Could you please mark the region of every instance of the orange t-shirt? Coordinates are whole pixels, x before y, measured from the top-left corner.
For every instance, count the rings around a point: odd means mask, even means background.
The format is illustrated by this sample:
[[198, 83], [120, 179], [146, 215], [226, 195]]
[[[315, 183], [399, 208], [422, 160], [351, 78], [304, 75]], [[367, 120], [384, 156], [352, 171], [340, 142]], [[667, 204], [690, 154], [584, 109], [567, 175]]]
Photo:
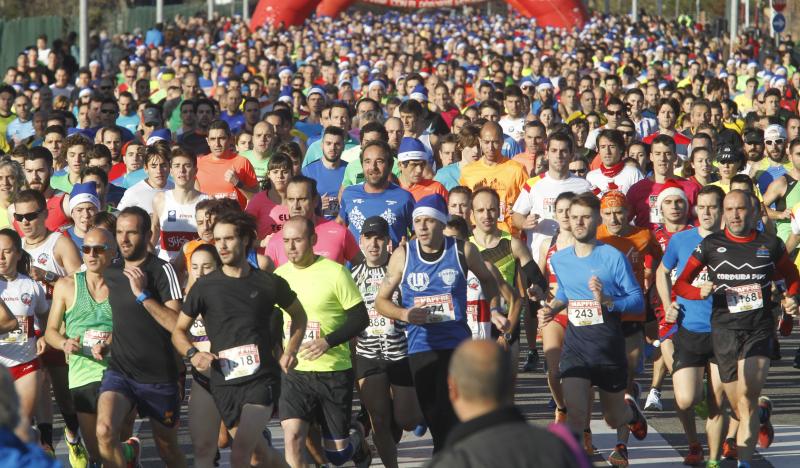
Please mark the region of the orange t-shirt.
[[462, 168], [459, 183], [473, 190], [473, 191], [481, 187], [489, 187], [495, 190], [500, 198], [500, 211], [498, 219], [498, 227], [510, 233], [515, 236], [519, 236], [519, 230], [513, 227], [511, 220], [511, 210], [524, 185], [529, 177], [525, 168], [522, 164], [501, 156], [496, 165], [487, 165], [483, 158], [477, 161], [468, 164]]
[[445, 187], [439, 182], [432, 180], [423, 180], [409, 187], [402, 187], [411, 193], [415, 201], [418, 201], [428, 195], [439, 194], [447, 201], [449, 193]]
[[224, 179], [224, 175], [227, 170], [232, 168], [240, 182], [247, 187], [255, 187], [258, 183], [254, 168], [246, 158], [234, 153], [226, 153], [227, 157], [223, 159], [216, 159], [209, 154], [198, 158], [197, 167], [198, 165], [197, 178], [200, 191], [214, 198], [236, 198], [243, 210], [247, 204], [247, 199], [241, 191]]
[[[623, 253], [631, 263], [633, 271], [646, 298], [647, 294], [645, 269], [652, 268], [660, 262], [662, 255], [660, 247], [652, 232], [645, 228], [632, 227], [628, 235], [623, 237], [610, 234], [605, 225], [599, 225], [597, 232], [597, 240], [611, 245]], [[622, 321], [645, 321], [645, 314], [622, 314]]]
[[535, 154], [530, 154], [526, 152], [523, 152], [516, 155], [511, 160], [517, 162], [524, 166], [529, 176], [535, 176], [534, 172], [537, 158]]

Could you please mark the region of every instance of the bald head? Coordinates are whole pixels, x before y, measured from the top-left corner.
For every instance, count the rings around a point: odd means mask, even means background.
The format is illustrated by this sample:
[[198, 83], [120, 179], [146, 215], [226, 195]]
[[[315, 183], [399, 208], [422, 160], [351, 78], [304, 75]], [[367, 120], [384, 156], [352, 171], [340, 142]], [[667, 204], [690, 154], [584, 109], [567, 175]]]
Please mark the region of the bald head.
[[501, 405], [511, 402], [511, 388], [512, 376], [509, 359], [494, 341], [486, 340], [474, 340], [465, 342], [457, 348], [452, 357], [449, 367], [449, 375], [451, 386], [454, 386], [459, 399], [466, 403], [475, 402], [491, 403]]
[[103, 244], [107, 245], [110, 249], [114, 249], [116, 245], [115, 242], [115, 238], [113, 234], [105, 228], [96, 227], [90, 229], [84, 237], [84, 244], [91, 245], [98, 245]]
[[479, 135], [482, 154], [484, 158], [490, 161], [497, 161], [501, 156], [501, 151], [503, 143], [503, 131], [499, 124], [492, 122], [486, 122], [482, 127]]

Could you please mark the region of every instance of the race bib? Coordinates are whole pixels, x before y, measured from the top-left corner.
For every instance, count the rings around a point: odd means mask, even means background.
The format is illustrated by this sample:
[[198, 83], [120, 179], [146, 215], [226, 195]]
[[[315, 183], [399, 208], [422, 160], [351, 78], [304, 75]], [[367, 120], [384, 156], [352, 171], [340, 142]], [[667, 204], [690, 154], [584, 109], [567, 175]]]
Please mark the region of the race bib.
[[692, 286], [696, 287], [700, 287], [703, 284], [709, 281], [708, 270], [704, 267], [701, 271], [692, 282]]
[[726, 290], [725, 294], [728, 307], [730, 313], [740, 313], [762, 308], [763, 306], [763, 299], [761, 287], [757, 284], [742, 285], [744, 286], [730, 287]]
[[84, 332], [82, 341], [83, 353], [88, 356], [92, 356], [92, 347], [97, 344], [107, 343], [113, 332], [107, 331], [93, 330], [89, 329]]
[[190, 332], [193, 337], [206, 337], [207, 335], [204, 322], [202, 319], [197, 319], [191, 324]]
[[595, 300], [570, 300], [568, 304], [568, 319], [573, 326], [587, 326], [600, 324], [604, 323], [601, 306], [599, 302]]
[[368, 310], [369, 320], [369, 325], [366, 330], [367, 336], [381, 336], [395, 334], [394, 321], [379, 314], [374, 307], [373, 307]]
[[[308, 321], [306, 327], [301, 344], [312, 341], [317, 339], [321, 337], [320, 330], [320, 322], [312, 321]], [[291, 321], [286, 321], [286, 327], [284, 331], [284, 336], [286, 337], [287, 341], [291, 335]]]
[[257, 346], [253, 344], [249, 344], [223, 350], [218, 353], [220, 366], [221, 371], [226, 381], [252, 375], [258, 371], [260, 367], [260, 359]]
[[473, 338], [478, 336], [479, 331], [478, 312], [478, 304], [468, 304], [466, 309], [467, 321], [469, 327], [472, 334]]
[[426, 309], [429, 313], [426, 323], [437, 323], [455, 320], [455, 312], [451, 294], [441, 294], [441, 295], [417, 297], [414, 300], [414, 306], [419, 308]]
[[555, 204], [556, 198], [544, 198], [543, 203], [543, 213], [545, 218], [550, 219], [554, 219], [555, 215]]
[[27, 342], [29, 338], [28, 333], [29, 335], [30, 317], [28, 316], [15, 316], [18, 322], [17, 328], [6, 333], [0, 341], [4, 343], [12, 343], [23, 344]]
[[660, 208], [657, 205], [657, 201], [658, 195], [649, 195], [650, 217], [650, 223], [659, 224], [663, 223], [663, 221]]

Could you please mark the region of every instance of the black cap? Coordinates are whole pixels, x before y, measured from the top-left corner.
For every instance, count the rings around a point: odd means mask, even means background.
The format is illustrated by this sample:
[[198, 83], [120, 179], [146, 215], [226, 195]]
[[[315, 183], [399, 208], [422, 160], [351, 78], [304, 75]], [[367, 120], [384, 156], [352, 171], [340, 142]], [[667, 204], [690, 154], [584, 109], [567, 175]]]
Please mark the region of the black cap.
[[386, 220], [379, 216], [371, 216], [365, 220], [361, 229], [361, 235], [376, 234], [383, 237], [389, 237], [389, 226]]
[[725, 144], [718, 147], [717, 154], [717, 161], [720, 163], [734, 163], [743, 161], [743, 156], [740, 150], [734, 146], [729, 144]]
[[744, 130], [743, 135], [743, 139], [745, 143], [752, 144], [763, 144], [764, 140], [764, 133], [762, 129], [753, 127], [749, 127]]

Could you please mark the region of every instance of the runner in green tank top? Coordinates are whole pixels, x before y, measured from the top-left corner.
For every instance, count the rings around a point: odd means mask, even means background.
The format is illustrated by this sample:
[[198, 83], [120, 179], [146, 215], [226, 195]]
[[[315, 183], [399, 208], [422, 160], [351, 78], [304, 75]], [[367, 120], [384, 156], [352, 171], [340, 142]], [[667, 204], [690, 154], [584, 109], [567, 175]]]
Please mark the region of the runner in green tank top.
[[[59, 279], [55, 286], [50, 313], [44, 337], [50, 347], [64, 351], [68, 362], [69, 389], [77, 411], [80, 428], [89, 456], [90, 466], [100, 466], [101, 459], [96, 436], [97, 406], [100, 384], [106, 368], [112, 328], [112, 312], [108, 299], [109, 291], [102, 274], [116, 255], [116, 243], [110, 231], [94, 228], [86, 234], [82, 250], [86, 271]], [[138, 440], [130, 440], [125, 443], [126, 460], [134, 460], [138, 455]], [[63, 324], [66, 334], [60, 333]]]
[[[471, 202], [472, 212], [476, 224], [470, 241], [477, 246], [485, 260], [493, 262], [507, 283], [523, 297], [528, 297], [526, 291], [528, 284], [536, 284], [542, 291], [546, 284], [542, 275], [525, 244], [507, 232], [500, 230], [497, 225], [499, 210], [499, 198], [496, 192], [489, 188], [479, 188], [474, 192]], [[536, 339], [537, 327], [536, 314], [532, 313], [530, 305], [524, 306], [525, 314], [525, 325], [529, 348], [525, 371], [531, 371], [536, 368], [538, 361], [538, 353], [536, 349]], [[512, 346], [512, 355], [516, 362], [519, 336], [519, 314], [512, 311], [507, 318], [511, 323], [511, 333], [497, 339], [501, 346]]]
[[762, 190], [766, 190], [763, 197], [764, 204], [767, 208], [767, 215], [777, 223], [777, 235], [786, 243], [791, 233], [791, 225], [790, 220], [792, 207], [800, 201], [800, 188], [798, 182], [800, 178], [800, 142], [795, 140], [789, 144], [788, 151], [789, 159], [793, 168], [785, 174], [776, 178], [766, 187], [761, 187]]

